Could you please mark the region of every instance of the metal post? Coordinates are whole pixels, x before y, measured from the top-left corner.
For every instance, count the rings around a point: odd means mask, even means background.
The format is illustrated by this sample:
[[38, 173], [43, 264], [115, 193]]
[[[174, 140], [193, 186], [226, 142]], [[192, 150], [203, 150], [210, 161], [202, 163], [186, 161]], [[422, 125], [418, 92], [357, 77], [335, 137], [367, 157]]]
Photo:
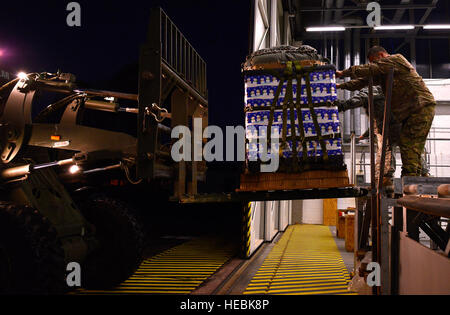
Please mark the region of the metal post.
[[386, 154], [386, 147], [388, 140], [391, 111], [391, 104], [393, 83], [394, 69], [391, 69], [387, 75], [386, 86], [386, 95], [383, 126], [383, 138], [381, 148], [380, 160], [377, 195], [377, 207], [376, 216], [377, 232], [376, 236], [377, 242], [377, 262], [381, 263], [383, 279], [385, 282], [383, 285], [383, 293], [389, 292], [389, 283], [386, 271], [388, 267], [388, 252], [383, 250], [383, 256], [382, 253], [382, 249], [388, 248], [388, 240], [386, 234], [388, 232], [386, 228], [387, 222], [387, 200], [382, 194], [384, 171], [384, 162]]
[[137, 175], [139, 178], [150, 179], [154, 177], [155, 163], [154, 158], [157, 146], [157, 122], [146, 115], [146, 108], [153, 103], [161, 105], [161, 88], [162, 82], [161, 77], [162, 73], [161, 36], [161, 9], [154, 9], [151, 13], [151, 19], [147, 43], [142, 46], [140, 56], [139, 83], [139, 94], [138, 98], [139, 110], [137, 125], [138, 125], [137, 166]]
[[[417, 35], [415, 30], [411, 31], [411, 33], [415, 35], [410, 39], [410, 61], [414, 68], [416, 68], [417, 64], [416, 63], [416, 40], [415, 36]], [[409, 19], [410, 23], [415, 24], [415, 13], [413, 9], [412, 9], [410, 10], [409, 11]]]
[[403, 207], [394, 207], [393, 210], [392, 215], [391, 238], [390, 242], [391, 246], [391, 256], [390, 260], [391, 264], [390, 272], [391, 278], [391, 295], [395, 295], [398, 294], [399, 266], [399, 237], [400, 233], [403, 229]]
[[[370, 133], [370, 148], [371, 182], [371, 199], [370, 206], [372, 223], [371, 226], [372, 253], [372, 261], [378, 262], [378, 253], [377, 246], [378, 248], [377, 237], [378, 234], [377, 229], [377, 198], [375, 182], [376, 182], [375, 173], [375, 162], [374, 125], [375, 125], [374, 120], [374, 108], [373, 85], [373, 78], [369, 76], [369, 97], [368, 101], [369, 109]], [[376, 294], [378, 293], [376, 287], [373, 288], [373, 293]]]
[[381, 294], [386, 295], [391, 294], [391, 286], [389, 256], [389, 216], [388, 207], [392, 205], [388, 204], [391, 199], [381, 198], [380, 211], [381, 220], [380, 233], [380, 239], [379, 246], [380, 252], [381, 274]]
[[383, 136], [381, 152], [380, 167], [378, 182], [378, 194], [381, 194], [383, 182], [384, 169], [384, 165], [383, 161], [385, 160], [386, 152], [386, 146], [388, 139], [391, 110], [392, 88], [393, 83], [394, 69], [391, 69], [387, 75], [386, 88], [386, 94], [384, 114], [383, 129]]
[[351, 184], [356, 185], [356, 137], [355, 133], [352, 132], [351, 135], [351, 178]]
[[[353, 64], [356, 65], [360, 65], [360, 33], [361, 29], [356, 29], [354, 30], [353, 39]], [[354, 109], [354, 131], [357, 137], [361, 136], [362, 133], [361, 128], [361, 108], [358, 108]]]
[[432, 59], [432, 55], [431, 40], [428, 40], [429, 59], [429, 78], [432, 79], [433, 77], [433, 68]]
[[[345, 61], [345, 69], [347, 69], [351, 67], [351, 30], [346, 30], [345, 33], [344, 39]], [[351, 111], [347, 111], [345, 112], [344, 113], [344, 138], [348, 141], [350, 137], [351, 131]], [[345, 101], [349, 99], [351, 95], [349, 91], [345, 91], [344, 93], [345, 97]], [[346, 82], [350, 79], [346, 78], [345, 80]]]

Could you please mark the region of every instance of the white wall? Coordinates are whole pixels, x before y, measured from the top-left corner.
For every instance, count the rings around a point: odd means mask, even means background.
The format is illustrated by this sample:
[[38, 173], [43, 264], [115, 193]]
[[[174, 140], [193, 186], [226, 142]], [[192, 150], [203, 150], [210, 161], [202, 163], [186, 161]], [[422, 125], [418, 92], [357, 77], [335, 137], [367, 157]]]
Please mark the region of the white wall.
[[443, 139], [448, 139], [448, 141], [435, 141], [431, 140], [427, 141], [426, 148], [427, 152], [430, 153], [429, 157], [429, 161], [432, 166], [430, 170], [431, 175], [435, 177], [450, 177], [450, 115], [435, 116], [429, 138], [434, 139], [438, 138]]
[[[438, 104], [436, 115], [428, 138], [433, 139], [448, 139], [448, 141], [435, 141], [431, 140], [427, 141], [426, 146], [429, 162], [432, 166], [430, 169], [431, 176], [438, 177], [450, 177], [450, 89], [450, 79], [424, 79], [425, 83], [433, 94]], [[401, 173], [401, 156], [397, 147], [396, 160], [397, 164], [395, 177], [400, 179]], [[363, 109], [362, 113], [361, 130], [363, 132], [368, 128], [368, 119]], [[366, 182], [370, 181], [370, 165], [364, 166], [366, 177]], [[370, 164], [370, 154], [365, 154], [365, 163]], [[346, 154], [346, 164], [350, 167], [350, 154]], [[357, 154], [357, 163], [361, 158], [361, 154]], [[357, 165], [357, 171], [361, 168]]]
[[[428, 140], [425, 147], [428, 154], [428, 163], [433, 166], [430, 169], [431, 176], [438, 177], [450, 177], [450, 115], [437, 115], [435, 116], [428, 138], [431, 140]], [[402, 164], [400, 151], [397, 146], [396, 151], [396, 161], [397, 165], [395, 175], [396, 179], [401, 177], [401, 164]], [[349, 170], [349, 177], [350, 175], [351, 168], [350, 153], [345, 153], [345, 162]], [[368, 165], [364, 166], [366, 182], [370, 182], [370, 165]], [[370, 164], [370, 153], [365, 153], [365, 163]], [[357, 153], [356, 156], [357, 163], [360, 163], [361, 158], [361, 154]], [[431, 139], [449, 139], [446, 141], [436, 141]], [[361, 166], [357, 165], [356, 169], [357, 173]]]
[[254, 35], [253, 42], [254, 52], [260, 49], [267, 48], [268, 44], [268, 30], [270, 25], [269, 21], [267, 0], [255, 0], [255, 10], [254, 17], [255, 15], [254, 26]]
[[305, 224], [323, 224], [323, 200], [303, 200], [302, 223]]
[[254, 0], [255, 7], [254, 18], [254, 27], [253, 50], [255, 51], [266, 48], [278, 46], [282, 44], [290, 44], [291, 36], [290, 24], [286, 23], [284, 10], [281, 0]]
[[265, 222], [264, 215], [265, 211], [264, 206], [264, 202], [253, 202], [251, 208], [252, 213], [251, 228], [251, 233], [250, 252], [253, 253], [261, 244], [264, 240], [265, 237], [264, 232], [264, 226]]

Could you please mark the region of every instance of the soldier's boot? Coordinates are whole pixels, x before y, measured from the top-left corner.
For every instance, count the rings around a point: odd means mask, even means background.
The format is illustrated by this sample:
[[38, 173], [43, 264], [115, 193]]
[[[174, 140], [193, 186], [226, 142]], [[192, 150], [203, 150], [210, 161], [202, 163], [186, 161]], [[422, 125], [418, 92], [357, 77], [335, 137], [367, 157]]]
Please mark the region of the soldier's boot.
[[393, 198], [394, 196], [394, 186], [393, 179], [390, 177], [383, 177], [383, 189], [385, 193], [388, 198]]

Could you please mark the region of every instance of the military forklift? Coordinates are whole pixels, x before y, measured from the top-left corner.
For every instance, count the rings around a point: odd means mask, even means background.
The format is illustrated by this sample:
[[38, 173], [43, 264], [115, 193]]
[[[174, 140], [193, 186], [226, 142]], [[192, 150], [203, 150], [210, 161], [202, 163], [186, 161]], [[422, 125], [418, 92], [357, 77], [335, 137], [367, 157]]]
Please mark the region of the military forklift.
[[138, 214], [130, 204], [119, 197], [126, 194], [142, 195], [157, 188], [176, 198], [188, 193], [196, 194], [201, 183], [205, 182], [206, 162], [175, 163], [171, 158], [171, 129], [179, 125], [191, 127], [194, 118], [202, 118], [204, 129], [208, 124], [208, 103], [205, 62], [161, 8], [152, 9], [148, 37], [140, 52], [139, 81], [138, 94], [131, 94], [78, 88], [75, 75], [64, 73], [21, 73], [17, 78], [0, 88], [1, 194], [0, 211], [0, 293], [58, 294], [69, 290], [66, 281], [68, 263], [75, 262], [81, 266], [82, 287], [91, 289], [112, 287], [127, 279], [141, 263], [145, 245], [144, 230]]

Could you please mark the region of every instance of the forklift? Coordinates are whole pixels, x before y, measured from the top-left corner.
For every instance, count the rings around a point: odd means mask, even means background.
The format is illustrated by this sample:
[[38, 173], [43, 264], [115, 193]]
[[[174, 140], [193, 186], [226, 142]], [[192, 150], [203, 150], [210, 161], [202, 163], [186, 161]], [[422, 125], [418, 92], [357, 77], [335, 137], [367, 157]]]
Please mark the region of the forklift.
[[198, 185], [205, 181], [206, 162], [196, 162], [189, 165], [174, 162], [170, 157], [172, 128], [179, 125], [192, 126], [193, 118], [202, 118], [204, 129], [208, 123], [208, 105], [206, 83], [206, 65], [204, 61], [162, 9], [152, 9], [148, 37], [140, 52], [139, 81], [138, 94], [82, 89], [77, 86], [75, 76], [67, 73], [20, 73], [17, 78], [0, 88], [0, 137], [1, 145], [0, 194], [0, 294], [59, 294], [67, 291], [66, 277], [68, 264], [75, 262], [81, 266], [82, 287], [90, 289], [110, 288], [127, 279], [141, 263], [145, 246], [144, 228], [137, 211], [122, 196], [127, 194], [129, 199], [143, 198], [155, 189], [177, 196], [190, 192], [196, 193]]

